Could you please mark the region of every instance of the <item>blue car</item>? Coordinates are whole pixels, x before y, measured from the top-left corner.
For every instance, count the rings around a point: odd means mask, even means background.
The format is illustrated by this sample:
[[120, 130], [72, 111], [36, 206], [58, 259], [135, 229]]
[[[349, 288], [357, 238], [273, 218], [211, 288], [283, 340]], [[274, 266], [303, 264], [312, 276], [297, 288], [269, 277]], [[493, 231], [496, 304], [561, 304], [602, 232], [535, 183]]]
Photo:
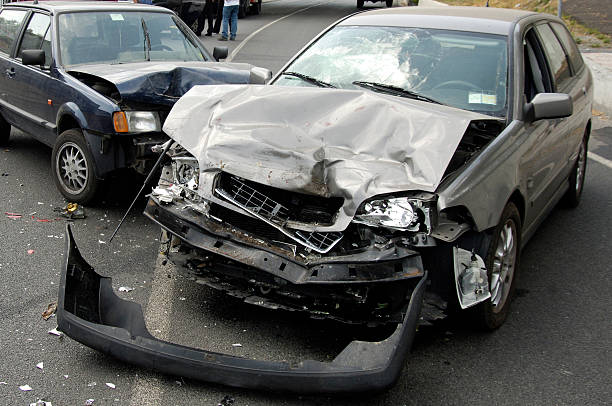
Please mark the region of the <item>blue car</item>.
[[161, 130], [165, 118], [174, 103], [194, 85], [263, 83], [271, 76], [267, 70], [252, 69], [251, 65], [217, 62], [227, 56], [227, 48], [215, 48], [212, 56], [186, 25], [172, 12], [164, 8], [139, 4], [100, 2], [7, 3], [0, 11], [0, 145], [9, 142], [11, 127], [17, 127], [52, 148], [52, 169], [56, 185], [64, 197], [70, 201], [85, 204], [95, 198], [103, 181], [118, 170], [128, 168], [144, 174], [152, 167], [153, 154], [150, 147], [167, 139]]

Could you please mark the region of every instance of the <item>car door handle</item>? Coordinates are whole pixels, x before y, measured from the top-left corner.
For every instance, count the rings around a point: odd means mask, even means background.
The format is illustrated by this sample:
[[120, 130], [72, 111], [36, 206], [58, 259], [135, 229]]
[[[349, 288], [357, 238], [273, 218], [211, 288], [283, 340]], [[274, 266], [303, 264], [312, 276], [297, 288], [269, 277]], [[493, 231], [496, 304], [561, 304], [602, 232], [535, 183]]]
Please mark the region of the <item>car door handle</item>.
[[6, 69], [5, 72], [6, 76], [10, 78], [14, 77], [15, 73], [15, 69], [13, 68], [8, 68], [10, 69]]

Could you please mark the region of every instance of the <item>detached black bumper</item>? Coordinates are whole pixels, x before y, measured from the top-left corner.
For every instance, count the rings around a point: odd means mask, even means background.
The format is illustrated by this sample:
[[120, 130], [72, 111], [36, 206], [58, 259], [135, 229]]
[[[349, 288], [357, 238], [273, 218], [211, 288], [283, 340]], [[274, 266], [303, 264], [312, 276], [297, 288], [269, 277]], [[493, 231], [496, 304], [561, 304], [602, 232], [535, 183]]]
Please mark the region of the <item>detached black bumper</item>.
[[163, 372], [194, 379], [234, 386], [275, 391], [313, 394], [320, 393], [350, 393], [383, 390], [393, 385], [399, 376], [406, 356], [409, 351], [413, 340], [422, 302], [427, 274], [423, 276], [412, 293], [403, 321], [391, 336], [380, 342], [353, 341], [330, 363], [306, 360], [294, 365], [284, 362], [261, 361], [190, 348], [156, 339], [146, 329], [142, 310], [139, 304], [121, 299], [114, 293], [110, 278], [100, 276], [81, 256], [74, 241], [70, 227], [67, 225], [65, 267], [62, 274], [59, 293], [58, 316], [59, 329], [72, 338], [90, 347], [111, 355], [124, 361]]

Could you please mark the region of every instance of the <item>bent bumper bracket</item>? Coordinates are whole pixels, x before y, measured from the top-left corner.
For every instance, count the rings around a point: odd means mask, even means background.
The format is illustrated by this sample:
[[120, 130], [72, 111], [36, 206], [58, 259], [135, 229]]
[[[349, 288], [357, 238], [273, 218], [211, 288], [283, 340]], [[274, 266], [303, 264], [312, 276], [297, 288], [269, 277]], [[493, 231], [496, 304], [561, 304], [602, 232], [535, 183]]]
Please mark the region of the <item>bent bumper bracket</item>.
[[70, 337], [88, 346], [127, 362], [166, 373], [204, 381], [239, 387], [298, 393], [350, 393], [383, 390], [393, 385], [398, 378], [414, 337], [424, 292], [427, 273], [423, 276], [413, 292], [403, 321], [387, 339], [377, 342], [353, 341], [331, 362], [305, 360], [296, 365], [285, 362], [255, 360], [187, 347], [156, 339], [147, 331], [141, 306], [136, 303], [124, 300], [115, 295], [110, 278], [100, 276], [82, 257], [75, 243], [69, 224], [66, 229], [66, 246], [65, 265], [61, 278], [57, 316], [60, 330]]

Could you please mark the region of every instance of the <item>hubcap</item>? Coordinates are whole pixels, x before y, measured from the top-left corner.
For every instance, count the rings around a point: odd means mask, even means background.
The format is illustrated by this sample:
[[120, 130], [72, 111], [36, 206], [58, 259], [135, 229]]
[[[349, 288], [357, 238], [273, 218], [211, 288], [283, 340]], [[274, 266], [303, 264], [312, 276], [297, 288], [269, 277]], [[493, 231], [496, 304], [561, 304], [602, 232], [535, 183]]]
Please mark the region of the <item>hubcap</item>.
[[493, 262], [492, 273], [490, 285], [492, 309], [493, 313], [498, 313], [503, 307], [508, 297], [514, 274], [516, 263], [517, 242], [516, 233], [516, 225], [512, 219], [508, 219], [501, 230], [497, 245]]
[[578, 158], [576, 174], [575, 187], [577, 196], [579, 195], [583, 186], [585, 170], [586, 162], [586, 148], [584, 142], [581, 145]]
[[57, 155], [56, 168], [58, 175], [62, 182], [63, 187], [67, 192], [75, 195], [81, 193], [85, 188], [87, 184], [88, 172], [87, 163], [82, 150], [75, 143], [69, 142], [62, 146]]

